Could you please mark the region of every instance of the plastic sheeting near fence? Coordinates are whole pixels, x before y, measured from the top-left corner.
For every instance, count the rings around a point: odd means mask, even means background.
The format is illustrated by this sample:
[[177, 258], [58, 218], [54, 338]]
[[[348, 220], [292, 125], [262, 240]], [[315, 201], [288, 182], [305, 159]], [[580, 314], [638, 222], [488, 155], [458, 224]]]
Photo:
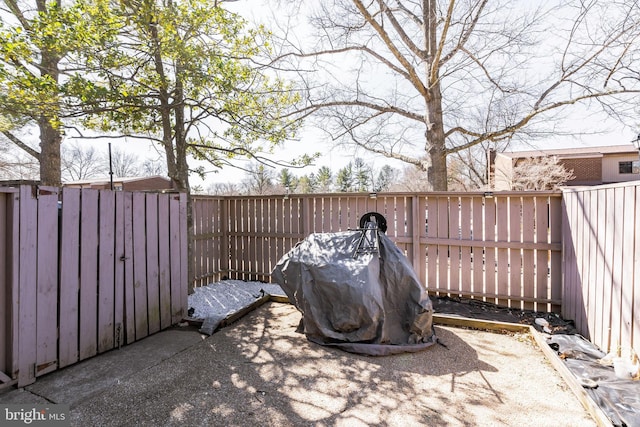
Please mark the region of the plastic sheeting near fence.
[[[311, 234], [281, 259], [273, 271], [272, 276], [303, 315], [301, 329], [311, 341], [324, 345], [335, 346], [347, 351], [372, 355], [382, 355], [423, 350], [436, 342], [432, 324], [433, 309], [425, 288], [419, 281], [409, 262], [404, 255], [387, 236], [376, 230]], [[363, 237], [370, 242], [363, 246]]]
[[624, 378], [611, 366], [605, 366], [602, 362], [606, 358], [606, 354], [602, 352], [594, 345], [579, 335], [552, 335], [548, 342], [551, 347], [558, 352], [564, 360], [567, 367], [576, 377], [586, 390], [593, 400], [609, 418], [613, 425], [624, 427], [640, 426], [640, 381]]

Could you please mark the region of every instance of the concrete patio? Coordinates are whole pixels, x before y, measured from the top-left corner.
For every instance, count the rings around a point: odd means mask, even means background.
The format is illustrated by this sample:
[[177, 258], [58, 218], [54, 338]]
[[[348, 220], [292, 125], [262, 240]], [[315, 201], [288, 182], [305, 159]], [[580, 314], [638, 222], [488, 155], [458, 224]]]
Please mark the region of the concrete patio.
[[0, 403], [62, 403], [71, 405], [71, 424], [79, 426], [159, 425], [268, 426], [363, 426], [367, 425], [388, 426], [426, 425], [467, 426], [520, 425], [591, 426], [597, 424], [527, 334], [514, 333], [504, 334], [447, 326], [436, 326], [436, 333], [447, 347], [436, 346], [419, 353], [376, 358], [351, 354], [311, 343], [295, 331], [301, 315], [292, 305], [270, 302], [210, 337], [205, 337], [191, 327], [170, 329], [133, 344], [39, 378], [36, 383], [23, 389], [0, 392]]

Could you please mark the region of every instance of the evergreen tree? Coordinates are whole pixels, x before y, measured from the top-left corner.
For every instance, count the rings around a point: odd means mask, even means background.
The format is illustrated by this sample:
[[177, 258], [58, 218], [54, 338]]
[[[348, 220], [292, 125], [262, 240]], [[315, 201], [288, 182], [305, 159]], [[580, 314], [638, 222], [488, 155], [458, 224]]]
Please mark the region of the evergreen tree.
[[376, 180], [374, 184], [374, 192], [380, 192], [389, 191], [390, 187], [395, 181], [399, 174], [397, 170], [392, 167], [388, 165], [384, 165], [379, 172]]
[[326, 166], [319, 167], [316, 177], [316, 191], [324, 193], [330, 192], [332, 184], [333, 174], [330, 168]]
[[336, 177], [336, 186], [338, 192], [350, 192], [354, 190], [353, 167], [350, 161], [349, 164], [339, 170]]

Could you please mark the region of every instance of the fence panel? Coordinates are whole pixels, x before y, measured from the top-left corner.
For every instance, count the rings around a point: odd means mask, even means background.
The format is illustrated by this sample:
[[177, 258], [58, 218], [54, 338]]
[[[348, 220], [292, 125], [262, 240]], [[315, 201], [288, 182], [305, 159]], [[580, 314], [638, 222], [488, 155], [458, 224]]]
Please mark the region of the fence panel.
[[[128, 193], [116, 193], [105, 190], [89, 190], [23, 186], [16, 189], [0, 188], [0, 306], [2, 310], [0, 321], [0, 384], [15, 383], [22, 387], [35, 381], [36, 377], [82, 360], [145, 336], [180, 320], [186, 311], [187, 276], [186, 259], [186, 199], [185, 195]], [[171, 278], [171, 283], [160, 282], [160, 276]]]
[[[247, 280], [270, 281], [270, 272], [281, 257], [307, 235], [316, 232], [334, 232], [357, 228], [360, 217], [369, 211], [378, 211], [386, 217], [388, 225], [387, 234], [414, 264], [414, 268], [429, 291], [435, 294], [479, 298], [515, 308], [527, 307], [541, 311], [557, 311], [561, 302], [561, 272], [553, 269], [561, 269], [561, 198], [559, 193], [537, 192], [497, 194], [486, 197], [484, 193], [350, 194], [257, 196], [247, 197], [217, 197], [219, 203], [228, 203], [229, 218], [218, 222], [229, 229], [212, 234], [207, 232], [202, 218], [196, 218], [196, 242], [203, 239], [218, 240], [217, 244], [229, 251], [229, 269], [202, 273], [203, 277], [225, 276]], [[207, 213], [198, 203], [210, 203], [208, 198], [196, 199], [193, 212], [196, 217]]]
[[640, 316], [635, 314], [640, 308], [640, 299], [638, 289], [640, 246], [640, 223], [637, 206], [640, 201], [640, 183], [627, 183], [595, 187], [564, 190], [563, 255], [565, 288], [562, 315], [575, 320], [578, 331], [606, 352], [620, 346], [624, 349], [634, 348], [640, 351]]

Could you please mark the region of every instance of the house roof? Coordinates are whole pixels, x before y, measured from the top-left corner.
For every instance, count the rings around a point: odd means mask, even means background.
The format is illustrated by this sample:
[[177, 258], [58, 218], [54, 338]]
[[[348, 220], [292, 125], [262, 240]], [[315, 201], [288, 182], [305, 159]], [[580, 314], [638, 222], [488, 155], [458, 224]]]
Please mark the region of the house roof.
[[[137, 177], [114, 177], [113, 180], [114, 183], [124, 183], [140, 181], [144, 181], [152, 179], [161, 179], [170, 182], [170, 179], [166, 177], [158, 175], [153, 176]], [[63, 183], [66, 185], [73, 185], [106, 184], [110, 183], [110, 179], [102, 177], [103, 178], [96, 178], [83, 180], [71, 181], [67, 181]]]
[[561, 158], [582, 157], [601, 157], [606, 154], [610, 155], [621, 154], [638, 154], [638, 149], [632, 144], [626, 144], [622, 145], [602, 146], [555, 149], [549, 149], [525, 151], [505, 152], [496, 153], [513, 159], [518, 158], [538, 157], [547, 156], [556, 156]]

